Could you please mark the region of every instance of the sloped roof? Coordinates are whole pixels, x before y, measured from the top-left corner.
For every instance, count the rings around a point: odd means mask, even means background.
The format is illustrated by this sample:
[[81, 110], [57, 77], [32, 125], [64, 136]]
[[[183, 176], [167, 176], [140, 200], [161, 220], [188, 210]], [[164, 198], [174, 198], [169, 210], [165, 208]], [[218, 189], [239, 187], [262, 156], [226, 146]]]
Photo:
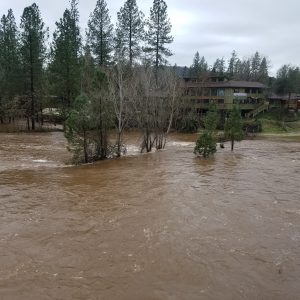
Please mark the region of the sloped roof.
[[259, 82], [244, 81], [240, 81], [230, 80], [231, 81], [212, 82], [197, 82], [195, 83], [191, 82], [187, 82], [188, 85], [197, 87], [200, 86], [212, 88], [258, 88], [265, 89], [269, 88], [265, 85]]
[[267, 88], [267, 86], [259, 82], [243, 81], [236, 81], [232, 80], [230, 81], [224, 82], [225, 86], [230, 87], [235, 87], [256, 88]]

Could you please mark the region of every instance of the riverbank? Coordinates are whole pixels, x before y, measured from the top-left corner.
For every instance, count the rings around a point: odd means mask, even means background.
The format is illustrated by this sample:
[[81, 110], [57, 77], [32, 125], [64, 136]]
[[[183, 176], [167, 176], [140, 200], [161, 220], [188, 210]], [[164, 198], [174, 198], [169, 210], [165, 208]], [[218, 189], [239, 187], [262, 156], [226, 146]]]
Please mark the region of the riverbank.
[[[22, 119], [18, 119], [13, 122], [9, 123], [0, 124], [0, 132], [5, 133], [30, 132], [32, 131], [28, 131], [27, 123], [26, 120]], [[36, 123], [36, 129], [32, 132], [41, 132], [62, 131], [64, 127], [60, 124], [48, 123], [50, 122], [44, 122], [43, 125]]]

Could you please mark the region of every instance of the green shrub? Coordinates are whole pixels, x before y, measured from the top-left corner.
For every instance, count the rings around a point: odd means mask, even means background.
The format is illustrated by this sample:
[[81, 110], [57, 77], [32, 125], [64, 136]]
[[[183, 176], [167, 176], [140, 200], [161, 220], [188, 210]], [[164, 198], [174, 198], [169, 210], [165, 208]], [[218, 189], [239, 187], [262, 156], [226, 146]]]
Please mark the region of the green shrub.
[[197, 155], [201, 155], [205, 158], [215, 153], [217, 150], [216, 144], [216, 140], [213, 136], [213, 135], [207, 132], [204, 132], [204, 133], [200, 135], [196, 142], [196, 145], [194, 149], [194, 153]]

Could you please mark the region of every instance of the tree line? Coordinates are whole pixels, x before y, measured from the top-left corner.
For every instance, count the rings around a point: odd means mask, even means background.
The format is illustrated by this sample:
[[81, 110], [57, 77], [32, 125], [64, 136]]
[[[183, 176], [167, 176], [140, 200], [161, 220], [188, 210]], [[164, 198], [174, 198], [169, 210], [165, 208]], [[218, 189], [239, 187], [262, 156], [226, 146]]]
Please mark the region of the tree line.
[[[174, 69], [166, 68], [168, 57], [173, 55], [167, 46], [174, 40], [171, 34], [171, 25], [167, 11], [167, 4], [162, 0], [154, 0], [147, 19], [139, 9], [136, 0], [126, 0], [117, 15], [117, 25], [112, 24], [106, 0], [98, 0], [88, 22], [85, 39], [82, 37], [79, 26], [78, 0], [70, 0], [70, 7], [65, 10], [61, 18], [57, 21], [50, 48], [45, 47], [50, 32], [43, 21], [38, 5], [34, 3], [24, 9], [18, 29], [12, 9], [0, 19], [0, 122], [12, 122], [18, 116], [26, 117], [28, 129], [35, 130], [37, 125], [43, 122], [42, 108], [53, 107], [58, 108], [63, 121], [65, 132], [70, 147], [78, 158], [86, 162], [114, 155], [120, 156], [123, 150], [122, 135], [126, 126], [134, 126], [140, 129], [143, 136], [141, 150], [150, 152], [152, 147], [163, 148], [166, 142], [166, 136], [178, 110], [179, 81]], [[117, 133], [116, 142], [112, 144], [107, 133], [115, 126]]]
[[[51, 107], [58, 109], [64, 125], [65, 134], [69, 142], [69, 146], [77, 158], [86, 162], [105, 158], [113, 155], [120, 156], [125, 149], [123, 143], [124, 128], [135, 127], [141, 131], [142, 137], [141, 151], [150, 151], [154, 147], [160, 149], [165, 146], [167, 135], [172, 126], [189, 127], [191, 124], [189, 114], [180, 100], [181, 92], [177, 67], [166, 67], [172, 53], [168, 47], [173, 41], [172, 28], [167, 11], [167, 5], [164, 0], [154, 0], [147, 19], [138, 6], [136, 0], [126, 0], [117, 15], [117, 24], [112, 24], [106, 0], [97, 0], [94, 11], [90, 14], [84, 38], [80, 32], [79, 19], [78, 0], [71, 0], [69, 6], [57, 22], [50, 46], [48, 48], [49, 31], [42, 18], [38, 5], [34, 3], [24, 8], [19, 27], [11, 9], [0, 19], [0, 122], [14, 122], [15, 118], [21, 117], [26, 120], [28, 130], [34, 130], [43, 123], [43, 109]], [[227, 66], [224, 59], [218, 59], [210, 68], [205, 59], [196, 52], [191, 68], [185, 68], [182, 76], [201, 77], [213, 74], [229, 77], [236, 80], [252, 80], [264, 82], [270, 81], [267, 59], [257, 52], [250, 58], [241, 60], [234, 50]], [[274, 84], [280, 92], [292, 91], [299, 86], [299, 69], [284, 65], [279, 71]], [[116, 129], [117, 135], [114, 142], [110, 140], [109, 133], [112, 128]]]
[[198, 50], [193, 59], [192, 65], [188, 69], [187, 67], [183, 70], [184, 76], [193, 77], [204, 78], [209, 75], [221, 76], [225, 76], [230, 79], [233, 80], [258, 81], [268, 85], [269, 83], [269, 64], [270, 64], [265, 56], [263, 56], [257, 51], [251, 56], [247, 58], [239, 58], [237, 53], [234, 49], [229, 60], [225, 61], [224, 57], [216, 59], [212, 66], [209, 66], [204, 56], [200, 57]]
[[273, 92], [279, 95], [286, 95], [290, 93], [300, 93], [300, 71], [299, 67], [286, 64], [279, 68], [275, 77], [270, 76], [269, 71], [271, 63], [268, 58], [257, 51], [248, 57], [244, 58], [240, 58], [234, 49], [230, 58], [226, 60], [224, 57], [216, 59], [212, 65], [209, 65], [204, 56], [200, 56], [198, 50], [195, 54], [191, 66], [182, 68], [181, 72], [180, 72], [183, 77], [190, 77], [199, 78], [205, 80], [207, 77], [212, 75], [217, 76], [224, 76], [231, 80], [254, 81], [263, 83], [271, 88]]

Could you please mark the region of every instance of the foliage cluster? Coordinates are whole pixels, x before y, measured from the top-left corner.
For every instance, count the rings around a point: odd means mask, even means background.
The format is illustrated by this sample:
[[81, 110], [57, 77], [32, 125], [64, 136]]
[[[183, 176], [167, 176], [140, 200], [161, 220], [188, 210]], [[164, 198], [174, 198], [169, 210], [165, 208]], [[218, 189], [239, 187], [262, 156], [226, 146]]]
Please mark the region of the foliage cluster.
[[185, 76], [188, 77], [189, 76], [201, 78], [205, 78], [209, 75], [225, 76], [233, 80], [258, 81], [267, 84], [269, 83], [269, 78], [268, 69], [270, 64], [267, 59], [267, 58], [263, 56], [257, 51], [250, 57], [241, 59], [235, 51], [233, 51], [231, 57], [226, 64], [225, 58], [217, 58], [211, 67], [209, 65], [204, 56], [201, 57], [198, 51], [197, 51], [194, 57], [193, 62], [189, 69], [185, 69]]
[[231, 151], [233, 151], [234, 147], [234, 142], [236, 141], [240, 141], [244, 138], [243, 124], [240, 109], [236, 106], [234, 106], [230, 112], [229, 116], [226, 121], [225, 124], [224, 131], [225, 137], [229, 139], [231, 142]]
[[205, 159], [209, 156], [214, 154], [217, 150], [217, 140], [216, 131], [219, 120], [219, 114], [217, 110], [216, 106], [210, 106], [209, 110], [206, 115], [204, 119], [204, 131], [199, 137], [196, 142], [196, 145], [194, 149], [194, 153], [198, 155], [202, 155]]
[[[142, 150], [151, 151], [152, 147], [159, 149], [165, 146], [167, 135], [179, 111], [178, 102], [179, 82], [174, 70], [164, 68], [171, 53], [167, 46], [174, 40], [171, 34], [171, 25], [167, 11], [167, 6], [164, 0], [154, 0], [147, 19], [139, 9], [136, 0], [125, 0], [117, 16], [117, 24], [113, 27], [106, 0], [97, 0], [95, 8], [89, 18], [85, 44], [80, 31], [79, 20], [78, 0], [70, 0], [70, 5], [57, 22], [50, 49], [46, 47], [48, 35], [48, 30], [45, 26], [38, 7], [35, 3], [25, 8], [21, 18], [20, 31], [17, 26], [11, 9], [0, 20], [0, 123], [13, 122], [15, 117], [27, 118], [28, 130], [36, 130], [36, 122], [41, 126], [44, 122], [42, 110], [51, 107], [60, 111], [69, 147], [75, 154], [77, 161], [87, 162], [115, 155], [120, 156], [125, 147], [122, 138], [123, 132], [129, 123], [134, 124], [140, 129], [143, 137]], [[109, 132], [112, 128], [116, 128], [116, 143], [110, 142]]]

